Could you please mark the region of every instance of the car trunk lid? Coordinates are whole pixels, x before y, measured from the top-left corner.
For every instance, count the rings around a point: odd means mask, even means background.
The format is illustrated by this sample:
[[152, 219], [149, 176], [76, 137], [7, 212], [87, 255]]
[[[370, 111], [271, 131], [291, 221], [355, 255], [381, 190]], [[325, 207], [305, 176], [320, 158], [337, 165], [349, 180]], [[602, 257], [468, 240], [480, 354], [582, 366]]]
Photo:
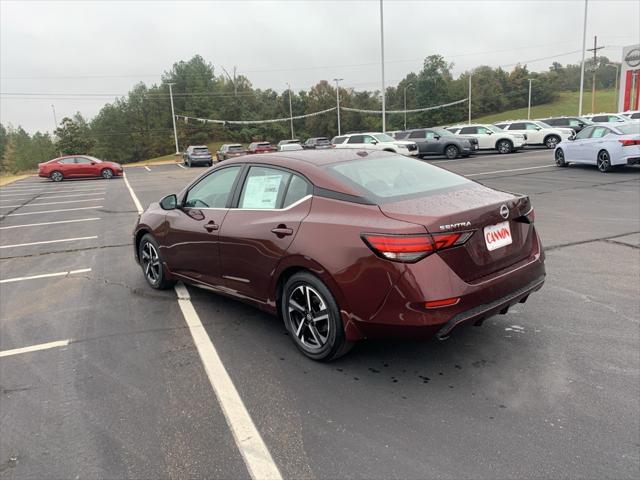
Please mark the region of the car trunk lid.
[[[382, 204], [380, 208], [384, 214], [392, 218], [422, 225], [432, 234], [471, 231], [475, 232], [464, 245], [440, 251], [437, 253], [464, 281], [473, 281], [508, 267], [529, 257], [533, 247], [534, 235], [530, 217], [526, 216], [531, 210], [530, 198], [490, 189], [475, 183], [440, 191], [436, 190], [422, 197]], [[510, 233], [511, 243], [500, 245], [508, 242], [506, 227]]]

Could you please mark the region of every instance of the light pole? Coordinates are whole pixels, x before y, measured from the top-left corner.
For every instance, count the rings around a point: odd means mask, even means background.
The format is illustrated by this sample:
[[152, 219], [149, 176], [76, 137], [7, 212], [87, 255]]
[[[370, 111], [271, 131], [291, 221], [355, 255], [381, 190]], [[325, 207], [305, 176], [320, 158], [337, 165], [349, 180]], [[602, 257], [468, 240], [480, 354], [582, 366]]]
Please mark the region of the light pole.
[[51, 107], [52, 107], [54, 122], [54, 136], [55, 134], [55, 130], [57, 129], [58, 125], [55, 108], [55, 107], [52, 103]]
[[414, 85], [412, 83], [408, 83], [410, 84], [405, 85], [404, 90], [404, 129], [406, 132], [407, 128], [407, 100], [406, 98], [407, 88]]
[[584, 86], [585, 61], [586, 43], [587, 18], [588, 8], [588, 0], [585, 0], [584, 7], [584, 13], [583, 36], [582, 54], [580, 84], [578, 117], [582, 115]]
[[619, 104], [618, 106], [619, 100], [618, 84], [619, 68], [619, 64], [609, 63], [608, 62], [607, 66], [614, 66], [616, 69], [615, 84], [614, 88], [615, 94], [615, 111], [619, 111]]
[[178, 155], [180, 154], [179, 150], [177, 132], [176, 126], [175, 115], [174, 105], [172, 91], [172, 85], [174, 85], [174, 83], [166, 83], [169, 87], [170, 95], [170, 102], [171, 106], [172, 118], [174, 134], [175, 146], [176, 150], [175, 154]]
[[381, 72], [382, 106], [382, 132], [385, 133], [386, 131], [386, 111], [385, 88], [384, 50], [384, 31], [383, 27], [384, 23], [383, 18], [383, 0], [380, 0], [380, 22], [381, 44]]
[[533, 79], [528, 79], [529, 84], [528, 99], [528, 110], [527, 119], [530, 120], [531, 116], [531, 107], [532, 87], [532, 83]]
[[289, 83], [287, 83], [289, 95], [289, 104], [290, 118], [291, 138], [293, 141], [294, 137], [294, 133], [293, 120], [292, 109], [291, 88]]
[[343, 80], [343, 78], [335, 78], [333, 79], [336, 84], [336, 94], [337, 116], [337, 123], [338, 135], [341, 135], [341, 128], [340, 107], [339, 86], [339, 82]]
[[468, 81], [468, 123], [470, 126], [471, 122], [471, 106], [472, 86], [471, 80], [472, 78], [472, 74], [470, 71]]

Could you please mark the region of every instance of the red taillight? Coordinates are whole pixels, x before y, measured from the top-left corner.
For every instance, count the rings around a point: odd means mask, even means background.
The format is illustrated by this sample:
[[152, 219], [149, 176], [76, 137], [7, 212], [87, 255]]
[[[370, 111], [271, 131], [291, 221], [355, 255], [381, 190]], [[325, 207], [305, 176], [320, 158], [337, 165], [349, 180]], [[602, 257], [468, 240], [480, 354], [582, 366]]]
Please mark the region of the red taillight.
[[451, 306], [455, 305], [460, 302], [460, 297], [456, 297], [452, 298], [445, 299], [432, 301], [426, 301], [423, 306], [428, 309], [439, 308]]
[[458, 232], [458, 233], [411, 235], [394, 235], [364, 234], [362, 237], [366, 244], [379, 256], [386, 259], [403, 262], [413, 263], [437, 251], [461, 245], [465, 243], [471, 236], [474, 232]]
[[640, 145], [640, 140], [629, 139], [625, 139], [623, 140], [619, 140], [619, 141], [622, 145], [623, 146], [629, 146]]

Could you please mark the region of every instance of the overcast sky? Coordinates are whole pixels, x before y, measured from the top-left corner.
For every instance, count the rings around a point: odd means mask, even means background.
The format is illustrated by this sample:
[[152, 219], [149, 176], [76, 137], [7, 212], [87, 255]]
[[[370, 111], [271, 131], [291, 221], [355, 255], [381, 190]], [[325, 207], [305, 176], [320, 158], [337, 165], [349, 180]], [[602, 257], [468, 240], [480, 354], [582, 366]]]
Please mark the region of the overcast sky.
[[[176, 60], [187, 60], [198, 53], [215, 66], [217, 75], [223, 65], [230, 72], [234, 65], [258, 87], [283, 91], [289, 81], [294, 89], [306, 89], [323, 79], [344, 78], [343, 86], [372, 90], [380, 87], [380, 33], [378, 0], [202, 1], [0, 1], [0, 123], [21, 125], [29, 131], [52, 131], [53, 123], [51, 104], [55, 104], [58, 120], [77, 111], [91, 119], [110, 98], [69, 98], [69, 94], [93, 94], [124, 95], [136, 82], [157, 83], [162, 72], [169, 69]], [[527, 63], [532, 70], [545, 70], [554, 59], [564, 64], [580, 62], [584, 0], [414, 0], [385, 0], [384, 21], [387, 86], [395, 84], [411, 71], [418, 71], [425, 56], [438, 53], [454, 64], [455, 75], [481, 64], [510, 68], [515, 62]], [[640, 43], [640, 2], [636, 0], [590, 0], [587, 32], [589, 49], [595, 36], [607, 48], [599, 52], [619, 62], [622, 46]], [[45, 94], [38, 97], [8, 97], [7, 93]]]

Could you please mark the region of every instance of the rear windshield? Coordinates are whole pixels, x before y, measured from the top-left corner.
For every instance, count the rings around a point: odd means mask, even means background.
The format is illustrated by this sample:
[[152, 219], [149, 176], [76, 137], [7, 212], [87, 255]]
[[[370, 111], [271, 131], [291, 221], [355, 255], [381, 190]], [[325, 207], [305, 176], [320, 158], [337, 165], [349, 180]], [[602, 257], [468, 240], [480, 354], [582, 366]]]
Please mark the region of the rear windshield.
[[421, 161], [402, 156], [393, 155], [368, 159], [361, 159], [329, 165], [326, 167], [341, 179], [363, 191], [367, 199], [375, 202], [386, 201], [394, 201], [409, 197], [420, 196], [439, 190], [456, 187], [473, 183], [463, 177]]
[[196, 154], [209, 154], [208, 148], [203, 147], [201, 148], [194, 148], [193, 151]]
[[257, 143], [257, 147], [269, 147], [270, 145], [270, 143], [268, 142], [259, 142], [261, 143]]
[[621, 132], [624, 134], [639, 134], [640, 136], [640, 123], [628, 123], [630, 124], [621, 125], [617, 127], [616, 128]]
[[336, 144], [340, 144], [344, 142], [346, 138], [346, 137], [341, 136], [339, 137], [335, 137], [333, 138], [331, 143]]
[[228, 147], [228, 151], [233, 152], [237, 152], [242, 151], [245, 149], [240, 145], [233, 145]]
[[316, 141], [316, 143], [320, 144], [329, 143], [331, 142], [326, 138], [317, 138]]

